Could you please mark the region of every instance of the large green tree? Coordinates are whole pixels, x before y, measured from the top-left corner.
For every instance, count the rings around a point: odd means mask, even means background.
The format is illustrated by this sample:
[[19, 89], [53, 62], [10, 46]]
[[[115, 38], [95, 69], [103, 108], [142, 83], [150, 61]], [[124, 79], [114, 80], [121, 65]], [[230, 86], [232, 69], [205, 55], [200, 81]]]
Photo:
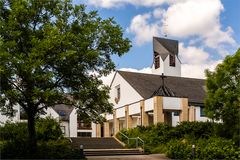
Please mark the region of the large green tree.
[[29, 141], [31, 145], [32, 151], [36, 149], [35, 120], [38, 115], [43, 113], [44, 109], [59, 104], [67, 104], [78, 108], [78, 113], [89, 117], [95, 121], [99, 121], [101, 117], [99, 115], [104, 112], [111, 112], [112, 107], [108, 100], [108, 87], [107, 89], [98, 78], [111, 72], [116, 67], [110, 57], [113, 55], [121, 56], [129, 50], [130, 46], [130, 42], [127, 38], [123, 38], [123, 32], [120, 26], [111, 18], [103, 20], [99, 16], [96, 11], [87, 12], [84, 5], [73, 5], [70, 0], [0, 0], [0, 34], [1, 38], [0, 61], [0, 74], [1, 78], [0, 99], [0, 109], [6, 114], [13, 114], [13, 105], [20, 105], [27, 114], [28, 122]]
[[222, 120], [226, 130], [226, 136], [238, 139], [239, 141], [240, 133], [240, 49], [233, 55], [230, 55], [225, 58], [223, 62], [216, 67], [215, 71], [212, 72], [208, 70], [206, 71], [207, 81], [206, 79], [207, 93], [207, 97], [205, 100], [205, 106], [206, 106], [205, 110], [208, 116], [209, 117], [215, 120]]

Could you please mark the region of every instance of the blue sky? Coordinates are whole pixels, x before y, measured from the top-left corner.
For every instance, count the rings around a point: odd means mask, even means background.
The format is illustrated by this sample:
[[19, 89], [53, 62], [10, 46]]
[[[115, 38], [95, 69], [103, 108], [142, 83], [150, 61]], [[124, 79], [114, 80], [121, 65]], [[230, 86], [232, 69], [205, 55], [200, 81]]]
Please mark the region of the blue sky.
[[162, 37], [166, 32], [169, 38], [179, 40], [179, 55], [182, 62], [182, 76], [189, 77], [204, 78], [204, 69], [214, 69], [215, 66], [223, 60], [226, 55], [234, 53], [240, 45], [240, 0], [85, 0], [79, 1], [75, 0], [76, 3], [83, 3], [87, 5], [87, 10], [98, 10], [100, 16], [104, 18], [114, 17], [116, 22], [123, 28], [124, 36], [129, 38], [132, 42], [132, 47], [128, 53], [121, 57], [113, 56], [113, 59], [118, 69], [143, 72], [150, 72], [150, 67], [152, 63], [152, 36], [158, 36]]

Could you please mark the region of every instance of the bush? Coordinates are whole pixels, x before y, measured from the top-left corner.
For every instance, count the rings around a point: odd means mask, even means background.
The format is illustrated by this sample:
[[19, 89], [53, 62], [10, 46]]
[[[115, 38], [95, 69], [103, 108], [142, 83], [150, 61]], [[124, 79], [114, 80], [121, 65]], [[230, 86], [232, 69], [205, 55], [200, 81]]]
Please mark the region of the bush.
[[[236, 145], [232, 139], [227, 139], [226, 132], [223, 127], [222, 123], [202, 122], [182, 122], [176, 127], [172, 127], [161, 123], [145, 127], [138, 127], [131, 129], [121, 131], [129, 137], [138, 137], [142, 138], [145, 142], [145, 152], [150, 153], [166, 153], [169, 158], [178, 159], [191, 159], [192, 149], [192, 144], [195, 144], [196, 148], [196, 158], [203, 159], [220, 159], [224, 158], [229, 159], [240, 159], [240, 149], [237, 143]], [[127, 145], [127, 139], [118, 132], [117, 137]], [[126, 146], [130, 148], [135, 147], [135, 141], [130, 141], [130, 144]]]
[[173, 140], [171, 141], [167, 144], [167, 148], [166, 153], [167, 157], [174, 159], [191, 159], [191, 145], [188, 144], [183, 141], [177, 140]]
[[51, 140], [47, 142], [46, 141], [42, 141], [38, 143], [37, 151], [35, 155], [29, 153], [26, 146], [28, 145], [26, 142], [22, 143], [16, 143], [11, 141], [7, 142], [1, 146], [1, 158], [5, 159], [79, 159], [83, 158], [81, 155], [79, 150], [72, 150], [69, 141], [65, 139], [55, 141]]
[[0, 127], [0, 140], [2, 141], [6, 140], [11, 141], [22, 141], [26, 140], [28, 136], [27, 127], [27, 123], [19, 122], [21, 123], [7, 123], [3, 126]]
[[49, 140], [57, 140], [57, 139], [62, 137], [62, 132], [60, 127], [59, 122], [58, 122], [55, 120], [49, 117], [45, 117], [47, 118], [41, 118], [37, 120], [36, 125], [36, 131], [37, 139], [40, 140], [48, 141]]
[[[46, 118], [41, 118], [36, 121], [36, 132], [37, 140], [41, 140], [45, 141], [50, 140], [55, 140], [62, 137], [62, 134], [59, 123], [55, 120], [48, 117]], [[16, 123], [7, 123], [3, 126], [0, 127], [0, 140], [16, 141], [19, 142], [26, 141], [28, 137], [28, 132], [27, 123], [25, 122], [20, 122]]]
[[195, 139], [202, 138], [208, 138], [212, 136], [216, 135], [216, 127], [220, 124], [209, 122], [199, 122], [197, 121], [193, 122], [183, 121], [185, 122], [181, 122], [177, 127], [176, 125], [175, 132], [176, 132], [178, 136], [176, 137], [181, 138], [182, 138], [188, 135], [192, 137], [193, 138], [197, 138]]
[[198, 140], [197, 145], [199, 149], [198, 154], [198, 158], [203, 159], [240, 159], [240, 148], [237, 147], [232, 140], [221, 138], [217, 137], [219, 138], [211, 138], [207, 140], [201, 139]]

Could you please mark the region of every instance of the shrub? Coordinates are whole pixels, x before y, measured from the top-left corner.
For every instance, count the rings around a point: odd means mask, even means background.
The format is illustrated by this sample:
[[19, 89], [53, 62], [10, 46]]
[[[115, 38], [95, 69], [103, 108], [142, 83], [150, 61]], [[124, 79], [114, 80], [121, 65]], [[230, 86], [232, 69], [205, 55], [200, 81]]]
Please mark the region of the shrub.
[[42, 141], [38, 143], [37, 151], [35, 155], [32, 154], [28, 152], [27, 147], [27, 143], [16, 143], [11, 141], [7, 142], [1, 146], [1, 158], [5, 159], [80, 159], [84, 158], [81, 155], [79, 150], [75, 150], [71, 149], [71, 147], [69, 141], [65, 139], [55, 141], [51, 140], [47, 142], [46, 141]]
[[[45, 118], [41, 118], [36, 121], [36, 131], [37, 139], [46, 141], [49, 140], [55, 140], [62, 137], [62, 134], [59, 123], [55, 120], [49, 117]], [[17, 141], [19, 142], [26, 141], [28, 137], [27, 123], [25, 122], [19, 122], [17, 123], [7, 123], [3, 126], [0, 127], [0, 140]]]
[[62, 132], [60, 128], [59, 122], [58, 122], [55, 120], [49, 117], [45, 117], [47, 118], [41, 118], [37, 120], [36, 125], [36, 129], [37, 139], [40, 140], [48, 141], [49, 140], [55, 140], [61, 137], [62, 137]]
[[28, 135], [27, 128], [27, 124], [22, 122], [18, 123], [7, 123], [3, 126], [0, 127], [0, 136], [1, 134], [0, 139], [2, 141], [6, 140], [13, 141], [23, 141], [27, 139]]
[[167, 145], [167, 148], [166, 153], [167, 157], [174, 159], [191, 159], [191, 145], [188, 144], [180, 140], [174, 140], [170, 141]]
[[[171, 127], [167, 125], [159, 123], [159, 124], [146, 127], [138, 127], [131, 129], [121, 131], [129, 137], [138, 137], [142, 138], [145, 142], [145, 152], [150, 153], [166, 153], [170, 158], [179, 159], [191, 159], [192, 149], [191, 149], [193, 143], [196, 147], [195, 157], [201, 159], [219, 159], [223, 158], [230, 159], [240, 159], [240, 149], [237, 143], [236, 145], [232, 139], [223, 138], [227, 136], [226, 131], [221, 123], [203, 122], [182, 122], [176, 127]], [[117, 137], [125, 143], [127, 143], [127, 139], [123, 136], [121, 134], [117, 134]], [[130, 145], [127, 145], [127, 147], [135, 147], [135, 142], [130, 141]]]
[[210, 122], [199, 122], [197, 121], [193, 122], [183, 121], [185, 122], [181, 122], [177, 127], [176, 125], [175, 131], [178, 138], [182, 138], [186, 136], [187, 135], [191, 136], [193, 138], [197, 138], [195, 139], [202, 138], [207, 138], [212, 136], [216, 134], [215, 132], [215, 128], [216, 128], [218, 124]]
[[198, 158], [203, 159], [240, 159], [240, 148], [237, 147], [232, 140], [216, 137], [214, 137], [207, 140], [203, 139], [199, 139], [197, 142], [197, 144], [199, 149], [198, 154]]

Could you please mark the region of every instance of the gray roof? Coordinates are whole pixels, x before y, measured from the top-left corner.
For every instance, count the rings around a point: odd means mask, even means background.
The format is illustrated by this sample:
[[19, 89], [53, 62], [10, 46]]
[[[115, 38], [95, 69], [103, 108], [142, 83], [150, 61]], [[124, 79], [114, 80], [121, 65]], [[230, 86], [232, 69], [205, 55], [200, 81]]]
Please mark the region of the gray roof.
[[153, 50], [154, 52], [159, 54], [161, 57], [163, 61], [164, 61], [169, 54], [172, 54], [178, 56], [178, 41], [176, 40], [167, 39], [165, 38], [153, 37]]
[[[166, 76], [166, 78], [164, 78], [164, 86], [168, 88], [172, 93], [173, 91], [172, 95], [176, 97], [184, 97], [189, 99], [189, 104], [192, 104], [203, 105], [205, 94], [204, 85], [205, 87], [205, 80], [201, 79], [188, 78], [180, 77]], [[152, 98], [157, 91], [157, 95], [161, 94], [162, 93], [158, 91], [162, 88], [162, 79], [160, 75], [148, 74], [130, 72], [122, 71], [117, 71], [144, 99]], [[164, 96], [168, 96], [165, 94], [161, 95]]]
[[70, 120], [69, 119], [69, 117], [74, 107], [68, 105], [62, 104], [57, 104], [59, 105], [54, 105], [56, 106], [52, 107], [59, 115], [61, 120], [66, 121]]

